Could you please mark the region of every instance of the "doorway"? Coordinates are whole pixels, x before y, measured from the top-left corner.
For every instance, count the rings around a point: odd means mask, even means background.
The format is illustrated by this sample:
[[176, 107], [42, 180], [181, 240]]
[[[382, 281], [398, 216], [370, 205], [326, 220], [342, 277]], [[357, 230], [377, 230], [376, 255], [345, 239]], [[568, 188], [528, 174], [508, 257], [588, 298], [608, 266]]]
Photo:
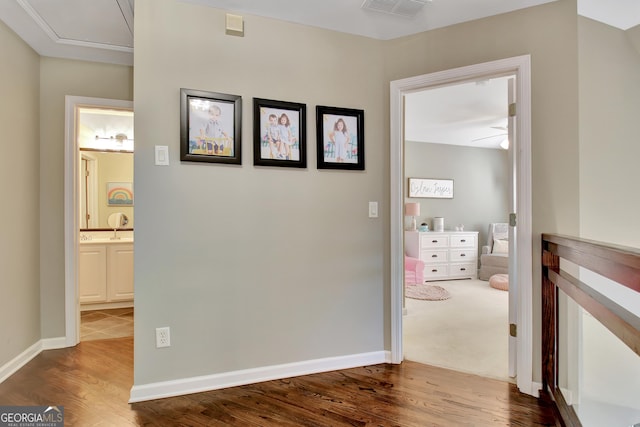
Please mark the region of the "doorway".
[[404, 121], [403, 102], [405, 94], [458, 82], [476, 80], [493, 76], [515, 75], [516, 79], [515, 96], [517, 100], [517, 113], [514, 124], [518, 145], [514, 152], [514, 175], [518, 197], [515, 214], [517, 218], [518, 236], [516, 245], [511, 245], [512, 259], [518, 258], [518, 267], [510, 279], [510, 299], [514, 300], [516, 315], [517, 335], [513, 338], [514, 348], [511, 354], [516, 362], [516, 375], [518, 388], [523, 392], [532, 395], [537, 395], [538, 387], [532, 383], [532, 301], [531, 288], [532, 278], [531, 187], [530, 124], [531, 120], [530, 93], [530, 57], [527, 55], [495, 61], [394, 81], [390, 85], [390, 116], [391, 145], [390, 150], [391, 166], [390, 170], [391, 194], [391, 328], [391, 362], [400, 364], [403, 359], [402, 333], [403, 285], [403, 254], [404, 158]]
[[[129, 101], [82, 97], [67, 96], [65, 100], [65, 165], [64, 188], [65, 224], [64, 228], [65, 250], [65, 346], [75, 346], [80, 340], [81, 312], [88, 310], [110, 310], [128, 308], [132, 312], [133, 296], [133, 103]], [[110, 317], [112, 324], [119, 322]], [[113, 314], [113, 310], [102, 313]], [[95, 174], [89, 178], [86, 173]], [[130, 320], [132, 326], [133, 318], [131, 313]], [[128, 158], [122, 163], [123, 156]]]
[[[514, 211], [508, 202], [511, 176], [509, 172], [508, 127], [509, 85], [514, 83], [509, 76], [495, 76], [412, 92], [404, 95], [404, 182], [421, 182], [425, 178], [446, 178], [452, 180], [451, 192], [444, 197], [428, 194], [405, 194], [405, 203], [417, 203], [420, 208], [419, 223], [430, 231], [426, 234], [420, 233], [419, 238], [423, 249], [416, 252], [417, 232], [405, 231], [405, 248], [407, 256], [417, 255], [425, 264], [424, 277], [428, 282], [405, 288], [405, 315], [403, 319], [403, 359], [507, 381], [516, 374], [509, 370], [509, 293], [490, 287], [484, 272], [478, 272], [481, 249], [487, 252], [489, 223], [507, 223], [509, 214]], [[431, 296], [415, 295], [417, 291], [442, 291], [445, 295], [436, 295], [437, 301], [424, 301]], [[434, 217], [442, 218], [444, 233], [436, 233]], [[504, 264], [497, 272], [506, 273], [507, 256], [500, 256], [500, 262]], [[449, 250], [440, 246], [440, 240], [456, 246]], [[438, 244], [430, 244], [434, 238]]]

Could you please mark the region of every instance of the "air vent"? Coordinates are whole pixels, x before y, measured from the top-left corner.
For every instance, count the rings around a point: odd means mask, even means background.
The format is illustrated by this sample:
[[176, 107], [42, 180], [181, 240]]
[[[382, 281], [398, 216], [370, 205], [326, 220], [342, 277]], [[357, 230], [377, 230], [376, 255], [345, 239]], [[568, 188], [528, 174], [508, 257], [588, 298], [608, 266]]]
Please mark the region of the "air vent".
[[430, 0], [364, 0], [361, 7], [362, 9], [391, 14], [406, 17], [413, 17], [423, 8], [426, 3], [430, 2]]

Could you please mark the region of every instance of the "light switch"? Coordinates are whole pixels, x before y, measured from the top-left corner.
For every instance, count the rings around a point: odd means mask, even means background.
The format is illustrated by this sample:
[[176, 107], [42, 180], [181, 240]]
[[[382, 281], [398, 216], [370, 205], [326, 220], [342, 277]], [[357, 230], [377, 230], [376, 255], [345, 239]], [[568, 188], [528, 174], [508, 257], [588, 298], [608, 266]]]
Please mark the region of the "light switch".
[[370, 201], [369, 204], [369, 218], [377, 218], [378, 216], [378, 202], [372, 201]]
[[169, 165], [169, 159], [168, 146], [160, 146], [156, 145], [155, 148], [155, 165]]

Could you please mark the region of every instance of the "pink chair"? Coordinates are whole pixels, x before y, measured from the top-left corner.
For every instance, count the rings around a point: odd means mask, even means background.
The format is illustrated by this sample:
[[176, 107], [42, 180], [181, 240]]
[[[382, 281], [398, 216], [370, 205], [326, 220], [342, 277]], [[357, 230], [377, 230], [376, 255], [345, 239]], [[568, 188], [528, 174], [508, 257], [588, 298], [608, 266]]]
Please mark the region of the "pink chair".
[[405, 284], [420, 284], [424, 283], [424, 262], [416, 258], [410, 257], [405, 255], [404, 261], [405, 269]]

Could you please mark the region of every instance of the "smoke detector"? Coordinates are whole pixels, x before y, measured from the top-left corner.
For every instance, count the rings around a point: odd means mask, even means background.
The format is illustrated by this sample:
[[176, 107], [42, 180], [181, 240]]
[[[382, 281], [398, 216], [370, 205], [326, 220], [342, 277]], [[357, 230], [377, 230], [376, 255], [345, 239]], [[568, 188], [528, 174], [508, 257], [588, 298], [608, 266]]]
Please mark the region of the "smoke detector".
[[385, 13], [405, 17], [413, 17], [423, 8], [425, 4], [431, 2], [431, 0], [364, 0], [361, 6], [362, 9]]

